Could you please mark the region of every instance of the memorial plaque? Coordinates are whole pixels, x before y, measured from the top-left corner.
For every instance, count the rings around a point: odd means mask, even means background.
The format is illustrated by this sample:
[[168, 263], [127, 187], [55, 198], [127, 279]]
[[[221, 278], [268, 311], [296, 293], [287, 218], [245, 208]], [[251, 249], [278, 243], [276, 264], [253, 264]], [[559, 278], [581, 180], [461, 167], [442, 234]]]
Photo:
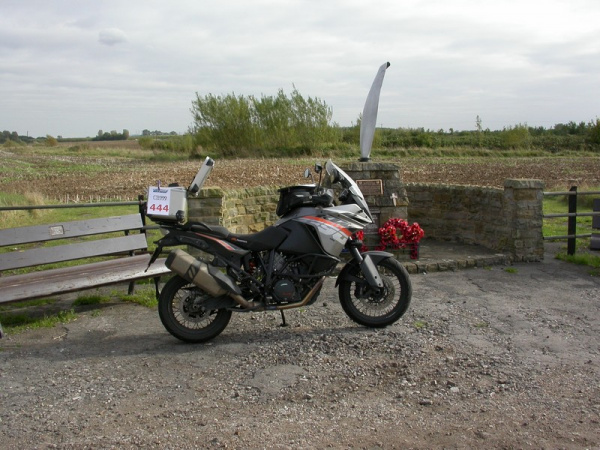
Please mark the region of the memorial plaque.
[[368, 180], [355, 180], [362, 193], [366, 196], [379, 196], [383, 195], [383, 183], [381, 179], [372, 179]]

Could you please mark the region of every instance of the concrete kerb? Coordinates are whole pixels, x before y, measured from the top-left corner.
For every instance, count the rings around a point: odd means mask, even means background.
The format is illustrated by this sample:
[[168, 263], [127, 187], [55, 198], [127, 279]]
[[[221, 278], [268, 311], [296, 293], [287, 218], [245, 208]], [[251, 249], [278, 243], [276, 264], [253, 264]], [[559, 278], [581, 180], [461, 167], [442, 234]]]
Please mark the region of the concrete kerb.
[[[481, 268], [502, 265], [510, 265], [512, 261], [509, 255], [502, 254], [481, 246], [454, 242], [440, 241], [429, 239], [425, 239], [420, 243], [419, 254], [419, 258], [415, 260], [410, 259], [408, 250], [390, 251], [407, 270], [410, 274], [440, 272], [441, 271], [454, 271], [475, 268]], [[349, 256], [343, 256], [343, 262], [339, 265], [340, 270]]]
[[438, 272], [443, 271], [454, 271], [475, 268], [481, 268], [502, 265], [508, 265], [512, 262], [507, 255], [499, 254], [489, 256], [459, 257], [455, 259], [442, 259], [438, 261], [400, 261], [410, 274]]

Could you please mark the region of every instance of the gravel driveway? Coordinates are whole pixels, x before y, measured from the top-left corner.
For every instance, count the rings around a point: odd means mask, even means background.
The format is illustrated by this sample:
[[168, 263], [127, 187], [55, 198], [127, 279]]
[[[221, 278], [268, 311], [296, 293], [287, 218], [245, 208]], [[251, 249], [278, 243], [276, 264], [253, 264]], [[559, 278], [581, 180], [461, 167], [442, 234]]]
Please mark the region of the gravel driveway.
[[0, 340], [0, 448], [55, 448], [66, 449], [101, 448], [460, 448], [598, 448], [600, 444], [600, 279], [588, 275], [588, 270], [548, 258], [542, 263], [515, 264], [510, 272], [503, 266], [411, 275], [414, 293], [411, 308], [397, 324], [382, 330], [370, 330], [351, 323], [340, 308], [332, 279], [328, 280], [315, 306], [287, 312], [288, 327], [281, 329], [278, 313], [235, 315], [224, 333], [207, 345], [184, 345], [163, 330], [156, 311], [132, 304], [114, 303], [81, 314], [77, 320], [60, 327], [25, 332]]

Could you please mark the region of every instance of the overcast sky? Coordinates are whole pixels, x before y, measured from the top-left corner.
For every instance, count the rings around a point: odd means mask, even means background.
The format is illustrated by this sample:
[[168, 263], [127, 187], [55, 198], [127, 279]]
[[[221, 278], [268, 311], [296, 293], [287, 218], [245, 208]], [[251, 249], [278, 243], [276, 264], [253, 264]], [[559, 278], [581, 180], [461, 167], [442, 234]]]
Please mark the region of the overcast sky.
[[271, 0], [167, 1], [0, 0], [0, 130], [16, 131], [22, 135], [76, 137], [95, 136], [99, 130], [139, 133], [144, 129], [185, 132], [193, 120], [189, 109], [196, 94], [276, 95], [280, 88], [289, 94], [295, 86], [304, 97], [319, 97], [333, 109], [333, 120], [343, 126], [356, 122], [379, 66], [388, 60], [391, 64], [383, 82], [377, 126], [467, 130], [475, 129], [478, 114], [484, 127], [494, 130], [521, 123], [549, 128], [560, 122], [593, 120], [600, 116], [600, 2], [596, 0], [424, 0]]

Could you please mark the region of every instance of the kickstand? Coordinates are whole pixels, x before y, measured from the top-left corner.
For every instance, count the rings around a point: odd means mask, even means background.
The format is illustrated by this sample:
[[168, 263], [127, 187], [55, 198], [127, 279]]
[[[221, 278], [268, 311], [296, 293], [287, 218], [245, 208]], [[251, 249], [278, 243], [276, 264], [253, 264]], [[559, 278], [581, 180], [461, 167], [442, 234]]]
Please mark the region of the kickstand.
[[157, 300], [159, 299], [160, 295], [160, 291], [159, 287], [160, 277], [154, 277], [153, 279], [155, 287], [155, 295]]
[[282, 322], [280, 326], [283, 327], [287, 327], [288, 325], [285, 318], [284, 311], [282, 310], [280, 310], [281, 314]]

